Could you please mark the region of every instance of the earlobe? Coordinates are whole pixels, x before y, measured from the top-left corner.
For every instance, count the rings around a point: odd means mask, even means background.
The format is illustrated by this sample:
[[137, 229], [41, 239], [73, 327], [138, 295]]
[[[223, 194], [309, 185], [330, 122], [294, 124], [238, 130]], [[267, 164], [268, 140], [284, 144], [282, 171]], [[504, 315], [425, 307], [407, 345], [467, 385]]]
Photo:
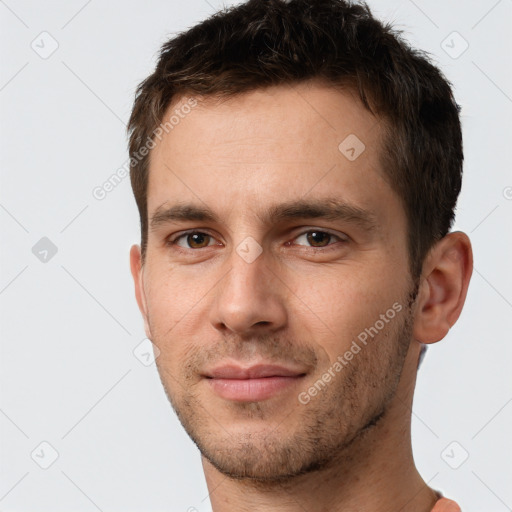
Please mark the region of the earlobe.
[[448, 233], [444, 238], [437, 242], [425, 259], [421, 278], [415, 315], [414, 330], [414, 338], [423, 343], [433, 343], [442, 340], [459, 317], [465, 301], [473, 267], [473, 262], [471, 244], [467, 235], [461, 232]]
[[135, 289], [135, 295], [138, 306], [143, 318], [146, 337], [151, 340], [152, 338], [148, 318], [147, 304], [144, 286], [144, 269], [142, 265], [140, 245], [132, 245], [130, 252], [130, 267]]

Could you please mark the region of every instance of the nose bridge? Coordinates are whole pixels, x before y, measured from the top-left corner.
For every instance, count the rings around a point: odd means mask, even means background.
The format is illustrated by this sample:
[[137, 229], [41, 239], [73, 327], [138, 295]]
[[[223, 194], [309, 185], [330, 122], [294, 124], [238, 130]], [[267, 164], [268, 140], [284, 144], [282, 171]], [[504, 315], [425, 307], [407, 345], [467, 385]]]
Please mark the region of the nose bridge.
[[215, 300], [211, 313], [211, 322], [218, 329], [231, 330], [240, 334], [260, 326], [265, 326], [273, 330], [280, 328], [286, 321], [286, 311], [282, 295], [279, 290], [279, 280], [273, 278], [270, 257], [255, 239], [247, 237], [231, 250], [227, 263], [229, 270], [217, 287]]

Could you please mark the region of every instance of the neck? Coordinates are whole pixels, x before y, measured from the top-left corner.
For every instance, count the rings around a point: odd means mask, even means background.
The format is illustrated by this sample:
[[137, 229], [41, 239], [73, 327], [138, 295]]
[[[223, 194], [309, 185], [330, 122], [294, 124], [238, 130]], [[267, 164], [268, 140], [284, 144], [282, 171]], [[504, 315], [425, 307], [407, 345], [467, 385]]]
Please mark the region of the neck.
[[417, 349], [412, 343], [396, 395], [377, 424], [359, 435], [328, 467], [280, 482], [254, 482], [250, 480], [234, 480], [222, 474], [203, 457], [203, 466], [213, 512], [255, 511], [262, 512], [279, 510], [283, 512], [302, 512], [308, 510], [336, 512], [341, 511], [392, 512], [430, 512], [437, 499], [435, 492], [425, 483], [415, 467], [412, 452], [410, 430], [412, 399], [416, 377]]

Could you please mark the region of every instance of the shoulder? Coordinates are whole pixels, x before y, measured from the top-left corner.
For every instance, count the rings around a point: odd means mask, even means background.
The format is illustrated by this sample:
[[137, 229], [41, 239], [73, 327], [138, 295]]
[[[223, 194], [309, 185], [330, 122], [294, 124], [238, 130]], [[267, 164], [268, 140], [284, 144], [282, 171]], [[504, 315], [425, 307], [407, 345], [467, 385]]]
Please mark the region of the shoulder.
[[445, 498], [440, 498], [436, 503], [434, 507], [431, 512], [461, 512], [461, 508], [459, 506], [455, 501]]

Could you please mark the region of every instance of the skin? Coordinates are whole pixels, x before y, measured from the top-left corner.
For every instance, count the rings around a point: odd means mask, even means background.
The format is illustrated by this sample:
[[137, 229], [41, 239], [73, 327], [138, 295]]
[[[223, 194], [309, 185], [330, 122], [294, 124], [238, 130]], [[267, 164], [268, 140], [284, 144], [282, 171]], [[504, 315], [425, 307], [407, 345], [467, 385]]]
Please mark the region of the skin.
[[[379, 161], [384, 125], [361, 106], [354, 94], [313, 82], [255, 91], [221, 101], [206, 97], [151, 151], [148, 197], [149, 219], [178, 202], [211, 208], [218, 220], [175, 220], [150, 226], [145, 263], [141, 264], [140, 246], [133, 245], [130, 256], [137, 301], [145, 322], [146, 334], [160, 351], [156, 361], [162, 384], [185, 429], [201, 450], [204, 471], [214, 512], [239, 511], [430, 511], [437, 499], [414, 467], [410, 435], [411, 409], [421, 343], [439, 342], [458, 318], [463, 307], [472, 270], [471, 244], [465, 233], [451, 232], [435, 245], [425, 259], [421, 278], [415, 283], [409, 274], [405, 213], [400, 200], [387, 181]], [[249, 403], [224, 399], [214, 392], [203, 372], [227, 360], [246, 366], [265, 361], [301, 368], [305, 376], [272, 397]], [[350, 219], [311, 218], [265, 219], [269, 207], [299, 200], [327, 203], [333, 197], [371, 213], [375, 225], [372, 230]], [[306, 405], [299, 400], [351, 346], [354, 340], [396, 304], [402, 307], [351, 359]], [[337, 147], [351, 133], [365, 144], [365, 150], [352, 162]], [[246, 242], [252, 236], [251, 251], [261, 247], [261, 254], [249, 264], [236, 249]], [[179, 237], [187, 230], [202, 232], [203, 238]]]

